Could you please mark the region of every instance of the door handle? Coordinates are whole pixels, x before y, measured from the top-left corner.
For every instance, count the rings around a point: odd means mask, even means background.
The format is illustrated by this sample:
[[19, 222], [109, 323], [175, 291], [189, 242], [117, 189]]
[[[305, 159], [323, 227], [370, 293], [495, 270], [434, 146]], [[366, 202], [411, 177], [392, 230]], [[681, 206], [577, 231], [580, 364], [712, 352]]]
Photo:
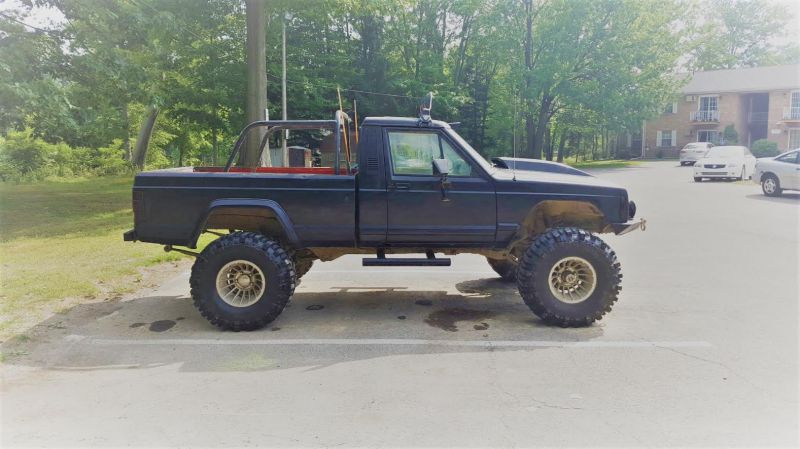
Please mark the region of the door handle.
[[390, 190], [409, 190], [410, 188], [410, 183], [400, 182], [394, 182], [390, 184]]

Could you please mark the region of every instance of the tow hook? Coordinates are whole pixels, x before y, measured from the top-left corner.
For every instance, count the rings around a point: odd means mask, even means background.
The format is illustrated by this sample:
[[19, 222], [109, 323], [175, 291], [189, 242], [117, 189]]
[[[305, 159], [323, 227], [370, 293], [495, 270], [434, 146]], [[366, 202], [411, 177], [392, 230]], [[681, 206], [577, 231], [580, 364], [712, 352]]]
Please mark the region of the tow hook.
[[645, 219], [643, 218], [640, 219], [640, 224], [639, 226], [641, 231], [646, 231], [646, 223], [647, 223]]

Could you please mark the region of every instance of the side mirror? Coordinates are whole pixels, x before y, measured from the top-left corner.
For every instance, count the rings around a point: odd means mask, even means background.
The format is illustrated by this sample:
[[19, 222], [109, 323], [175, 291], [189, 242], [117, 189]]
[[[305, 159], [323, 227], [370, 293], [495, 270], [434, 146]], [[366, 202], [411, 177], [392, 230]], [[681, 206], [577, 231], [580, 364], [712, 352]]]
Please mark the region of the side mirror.
[[442, 175], [444, 176], [448, 175], [451, 170], [451, 161], [447, 159], [434, 159], [432, 160], [434, 174]]

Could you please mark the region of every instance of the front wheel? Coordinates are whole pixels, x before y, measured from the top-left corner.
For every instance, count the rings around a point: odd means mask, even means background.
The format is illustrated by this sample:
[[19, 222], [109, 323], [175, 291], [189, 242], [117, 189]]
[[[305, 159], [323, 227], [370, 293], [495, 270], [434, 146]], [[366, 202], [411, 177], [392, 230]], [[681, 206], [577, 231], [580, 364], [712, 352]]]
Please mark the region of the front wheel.
[[221, 237], [210, 244], [201, 252], [192, 268], [190, 280], [192, 298], [195, 306], [208, 321], [222, 329], [237, 331], [257, 330], [277, 318], [293, 294], [296, 282], [293, 262], [287, 252], [276, 242], [260, 234], [249, 232], [236, 232]]
[[505, 281], [511, 282], [515, 281], [516, 277], [516, 272], [517, 264], [509, 259], [499, 259], [491, 258], [487, 257], [487, 260], [492, 269]]
[[763, 178], [762, 183], [762, 190], [765, 195], [773, 197], [781, 195], [782, 191], [779, 180], [776, 176], [772, 174], [768, 174]]
[[576, 327], [589, 325], [610, 311], [621, 289], [621, 278], [620, 265], [613, 250], [595, 235], [577, 228], [554, 228], [535, 239], [522, 257], [516, 273], [518, 288], [523, 300], [532, 311], [545, 322], [563, 327]]

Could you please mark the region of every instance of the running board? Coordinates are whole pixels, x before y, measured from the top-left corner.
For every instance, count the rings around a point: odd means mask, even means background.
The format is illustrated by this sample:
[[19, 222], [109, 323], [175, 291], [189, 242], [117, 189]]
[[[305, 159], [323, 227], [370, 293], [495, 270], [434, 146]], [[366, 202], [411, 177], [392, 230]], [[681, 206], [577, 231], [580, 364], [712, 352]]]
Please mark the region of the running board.
[[386, 258], [384, 250], [378, 250], [377, 257], [375, 258], [362, 258], [362, 265], [367, 267], [372, 266], [390, 266], [394, 267], [399, 266], [451, 266], [451, 259], [447, 258], [436, 258], [432, 251], [426, 251], [426, 258]]

